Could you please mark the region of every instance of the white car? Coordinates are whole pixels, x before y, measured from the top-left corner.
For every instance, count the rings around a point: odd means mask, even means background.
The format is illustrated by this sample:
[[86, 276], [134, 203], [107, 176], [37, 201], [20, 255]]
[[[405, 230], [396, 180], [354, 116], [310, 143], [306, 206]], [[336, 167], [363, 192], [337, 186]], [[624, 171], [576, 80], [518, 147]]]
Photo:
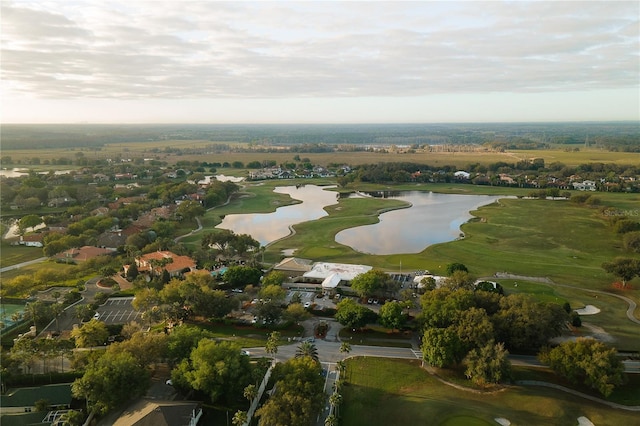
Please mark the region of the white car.
[[304, 308], [309, 308], [311, 306], [311, 302], [305, 302], [304, 304]]

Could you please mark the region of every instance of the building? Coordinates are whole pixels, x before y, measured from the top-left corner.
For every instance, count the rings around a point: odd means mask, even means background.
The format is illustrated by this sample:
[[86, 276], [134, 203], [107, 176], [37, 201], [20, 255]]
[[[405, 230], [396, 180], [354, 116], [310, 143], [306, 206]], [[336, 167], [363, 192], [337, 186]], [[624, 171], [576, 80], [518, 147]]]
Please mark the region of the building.
[[310, 282], [321, 282], [323, 292], [332, 293], [338, 285], [348, 285], [356, 276], [374, 269], [370, 266], [354, 264], [347, 264], [320, 262], [316, 262], [309, 271], [303, 274], [304, 280]]
[[[47, 385], [38, 387], [18, 388], [0, 396], [0, 406], [3, 414], [9, 414], [28, 413], [36, 411], [36, 402], [42, 400], [48, 401], [48, 408], [56, 410], [69, 408], [72, 401], [71, 387], [70, 383], [63, 384]], [[42, 418], [46, 416], [46, 412], [41, 412]]]
[[91, 246], [84, 246], [80, 248], [73, 248], [57, 254], [54, 257], [54, 259], [67, 262], [68, 263], [80, 263], [94, 258], [99, 256], [106, 255], [111, 255], [116, 252], [112, 250]]
[[[197, 266], [195, 260], [187, 256], [181, 256], [169, 251], [158, 251], [143, 255], [135, 259], [135, 262], [139, 273], [147, 273], [159, 275], [165, 268], [171, 277], [179, 276], [187, 272], [192, 272], [196, 270]], [[124, 271], [126, 275], [130, 265], [124, 265]]]
[[310, 271], [313, 263], [312, 260], [293, 257], [287, 257], [277, 264], [272, 269], [283, 273], [290, 277], [297, 277], [302, 275]]
[[202, 414], [202, 410], [199, 403], [187, 401], [153, 401], [144, 399], [139, 401], [123, 412], [120, 416], [113, 424], [113, 426], [196, 426]]

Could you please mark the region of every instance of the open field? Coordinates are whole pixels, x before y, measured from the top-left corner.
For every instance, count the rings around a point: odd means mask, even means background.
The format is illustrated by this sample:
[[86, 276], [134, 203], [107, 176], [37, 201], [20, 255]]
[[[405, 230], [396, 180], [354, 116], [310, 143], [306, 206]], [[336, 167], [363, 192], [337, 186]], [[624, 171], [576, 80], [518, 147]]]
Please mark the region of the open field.
[[[107, 144], [100, 148], [80, 148], [36, 150], [3, 150], [3, 156], [11, 157], [14, 162], [39, 158], [41, 165], [33, 166], [35, 170], [66, 169], [78, 168], [73, 166], [47, 166], [41, 163], [60, 158], [75, 159], [76, 155], [81, 155], [90, 160], [103, 160], [109, 158], [123, 158], [127, 159], [144, 158], [157, 160], [173, 164], [179, 161], [217, 162], [221, 163], [239, 161], [246, 164], [252, 161], [272, 160], [279, 164], [293, 161], [294, 155], [309, 159], [314, 164], [347, 164], [351, 165], [370, 164], [382, 162], [412, 162], [437, 166], [451, 165], [460, 168], [476, 163], [485, 165], [498, 162], [515, 163], [523, 159], [543, 158], [546, 164], [560, 162], [570, 166], [593, 162], [624, 164], [640, 164], [640, 153], [613, 152], [581, 147], [580, 151], [566, 151], [562, 149], [536, 150], [518, 150], [503, 152], [492, 151], [462, 152], [431, 152], [420, 150], [411, 153], [399, 152], [338, 152], [316, 153], [268, 152], [236, 152], [220, 151], [215, 145], [224, 144], [234, 148], [248, 149], [250, 144], [230, 141], [186, 140], [168, 140], [164, 141]], [[189, 150], [206, 149], [204, 154], [200, 152], [191, 154]], [[177, 149], [185, 151], [177, 155], [170, 151]]]
[[456, 389], [440, 382], [420, 367], [419, 361], [407, 361], [372, 358], [354, 358], [347, 361], [346, 383], [342, 390], [344, 401], [341, 407], [342, 424], [353, 426], [364, 425], [369, 426], [399, 424], [426, 425], [442, 425], [497, 424], [494, 418], [506, 418], [514, 425], [575, 425], [579, 416], [585, 416], [597, 425], [634, 424], [638, 416], [637, 412], [615, 410], [604, 405], [585, 400], [560, 391], [544, 388], [514, 386], [494, 393], [475, 393]]
[[13, 246], [7, 243], [3, 240], [0, 244], [0, 268], [32, 260], [43, 257], [43, 252], [42, 248], [21, 246]]

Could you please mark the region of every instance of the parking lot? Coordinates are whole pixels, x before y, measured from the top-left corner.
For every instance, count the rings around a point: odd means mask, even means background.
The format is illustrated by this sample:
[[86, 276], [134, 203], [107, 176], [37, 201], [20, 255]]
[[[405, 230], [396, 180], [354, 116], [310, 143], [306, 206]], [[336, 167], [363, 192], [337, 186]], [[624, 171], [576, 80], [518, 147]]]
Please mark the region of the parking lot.
[[98, 307], [97, 312], [99, 316], [98, 319], [108, 324], [125, 324], [134, 321], [140, 322], [141, 312], [136, 311], [131, 304], [134, 298], [132, 297], [126, 297], [122, 298], [111, 298], [102, 306]]

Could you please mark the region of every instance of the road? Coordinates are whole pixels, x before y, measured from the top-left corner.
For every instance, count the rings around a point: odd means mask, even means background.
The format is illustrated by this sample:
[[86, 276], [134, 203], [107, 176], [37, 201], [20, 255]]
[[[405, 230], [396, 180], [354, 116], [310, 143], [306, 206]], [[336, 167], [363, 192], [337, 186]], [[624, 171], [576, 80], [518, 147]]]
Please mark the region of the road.
[[47, 257], [43, 257], [29, 261], [23, 262], [5, 267], [1, 268], [0, 269], [0, 273], [20, 268], [26, 266], [42, 262], [48, 259]]

